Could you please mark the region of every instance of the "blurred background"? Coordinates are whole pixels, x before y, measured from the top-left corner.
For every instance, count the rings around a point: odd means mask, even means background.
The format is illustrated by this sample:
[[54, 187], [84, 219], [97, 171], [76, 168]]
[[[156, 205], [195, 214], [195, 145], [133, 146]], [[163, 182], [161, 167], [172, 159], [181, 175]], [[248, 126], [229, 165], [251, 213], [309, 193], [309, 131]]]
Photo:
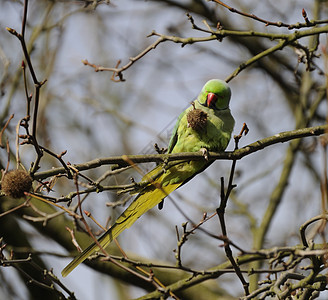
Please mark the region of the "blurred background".
[[[182, 37], [209, 37], [208, 33], [193, 29], [185, 13], [190, 13], [198, 27], [209, 30], [203, 20], [215, 31], [218, 21], [223, 29], [272, 34], [291, 34], [296, 31], [285, 27], [271, 26], [232, 12], [212, 1], [189, 0], [181, 1], [29, 1], [25, 39], [38, 80], [48, 79], [41, 89], [37, 134], [39, 144], [58, 154], [66, 150], [63, 160], [72, 164], [83, 163], [94, 159], [125, 154], [155, 154], [154, 143], [166, 148], [177, 117], [197, 96], [206, 81], [213, 78], [228, 79], [232, 91], [231, 110], [236, 122], [234, 134], [238, 134], [245, 122], [249, 128], [249, 134], [241, 139], [239, 147], [282, 132], [326, 123], [327, 113], [326, 87], [327, 57], [327, 40], [325, 34], [303, 38], [291, 45], [260, 59], [231, 79], [231, 74], [241, 65], [278, 42], [269, 38], [232, 35], [223, 39], [189, 44], [181, 48], [181, 43], [163, 42], [123, 72], [124, 82], [111, 81], [112, 72], [98, 72], [81, 62], [86, 59], [92, 64], [114, 68], [120, 59], [122, 67], [159, 38], [149, 35], [153, 30], [164, 35]], [[226, 220], [229, 239], [245, 250], [300, 245], [299, 227], [309, 219], [325, 211], [326, 203], [320, 185], [324, 178], [326, 154], [321, 138], [313, 137], [272, 146], [238, 160], [234, 181], [237, 185], [228, 202]], [[8, 246], [4, 252], [9, 257], [11, 248], [25, 256], [34, 251], [48, 269], [53, 268], [53, 272], [78, 299], [124, 299], [140, 297], [152, 290], [140, 284], [96, 271], [82, 264], [64, 280], [59, 273], [70, 260], [67, 250], [73, 251], [69, 234], [65, 229], [65, 222], [73, 227], [72, 218], [62, 213], [49, 219], [28, 218], [19, 211], [0, 218], [0, 232]], [[161, 212], [155, 207], [120, 236], [119, 241], [125, 251], [135, 256], [174, 265], [177, 242], [175, 225], [182, 232], [181, 224], [187, 221], [175, 204], [196, 224], [202, 219], [204, 213], [213, 214], [220, 203], [220, 177], [224, 177], [227, 184], [232, 161], [220, 160], [170, 196]], [[2, 129], [10, 115], [15, 114], [3, 136], [3, 142], [8, 138], [11, 154], [10, 169], [16, 169], [16, 126], [26, 114], [26, 99], [21, 64], [23, 56], [19, 40], [7, 31], [6, 26], [20, 32], [23, 13], [23, 1], [2, 0], [0, 6], [0, 121]], [[226, 1], [230, 6], [266, 20], [289, 24], [304, 23], [302, 8], [306, 11], [310, 20], [326, 19], [327, 13], [327, 1], [282, 1]], [[225, 262], [226, 258], [222, 243], [199, 230], [189, 238], [182, 251], [183, 265], [198, 270], [205, 270]], [[116, 218], [125, 206], [107, 206], [118, 201], [128, 201], [129, 195], [118, 196], [116, 192], [105, 191], [88, 194], [82, 205], [104, 226]], [[0, 268], [1, 281], [0, 298], [13, 299], [37, 299], [26, 282], [27, 278], [13, 268]], [[228, 299], [243, 295], [243, 287], [234, 272], [205, 283], [208, 289]], [[73, 181], [61, 176], [48, 195], [58, 199], [76, 190]], [[131, 170], [106, 178], [105, 185], [128, 184], [132, 176], [138, 182], [142, 175]], [[19, 146], [20, 161], [28, 170], [35, 159], [35, 149], [30, 145]], [[40, 172], [60, 166], [59, 160], [45, 154], [40, 164]], [[216, 235], [222, 234], [217, 216], [203, 224], [204, 228]], [[95, 180], [109, 170], [110, 165], [86, 171], [82, 173]], [[2, 211], [19, 204], [2, 196]], [[0, 150], [1, 169], [6, 168], [8, 154], [5, 148]], [[9, 237], [22, 234], [27, 239], [26, 244], [13, 241]], [[33, 83], [27, 71], [29, 93], [33, 93]], [[315, 240], [320, 243], [325, 240], [325, 229]], [[155, 164], [141, 164], [144, 173]], [[46, 230], [53, 223], [57, 223], [57, 230]], [[93, 229], [100, 230], [92, 221], [88, 222]], [[235, 144], [231, 141], [227, 150], [232, 151]], [[265, 223], [267, 230], [258, 236]], [[195, 299], [186, 294], [182, 299]], [[77, 205], [76, 196], [71, 205]], [[311, 231], [316, 236], [316, 226]], [[328, 293], [321, 293], [322, 300]]]

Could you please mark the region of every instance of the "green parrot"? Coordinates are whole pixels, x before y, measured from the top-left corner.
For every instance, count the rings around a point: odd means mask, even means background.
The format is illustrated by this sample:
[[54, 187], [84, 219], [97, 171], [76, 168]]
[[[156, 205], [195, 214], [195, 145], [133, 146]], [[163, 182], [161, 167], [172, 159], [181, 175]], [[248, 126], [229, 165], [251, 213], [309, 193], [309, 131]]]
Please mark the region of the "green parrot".
[[[231, 91], [228, 85], [223, 80], [213, 79], [207, 82], [202, 89], [196, 100], [193, 101], [191, 106], [181, 113], [176, 124], [168, 146], [168, 153], [192, 152], [205, 151], [224, 151], [229, 143], [234, 126], [234, 119], [230, 113], [229, 104], [231, 96]], [[118, 218], [112, 226], [97, 240], [103, 249], [125, 229], [130, 227], [139, 217], [152, 208], [157, 205], [162, 206], [164, 198], [179, 187], [187, 182], [210, 165], [213, 162], [205, 158], [201, 160], [187, 161], [186, 160], [170, 162], [166, 164], [161, 164], [145, 175], [139, 185], [141, 190], [136, 198], [130, 205]], [[62, 276], [65, 277], [76, 267], [92, 254], [100, 250], [97, 244], [93, 243], [81, 253], [63, 269]]]

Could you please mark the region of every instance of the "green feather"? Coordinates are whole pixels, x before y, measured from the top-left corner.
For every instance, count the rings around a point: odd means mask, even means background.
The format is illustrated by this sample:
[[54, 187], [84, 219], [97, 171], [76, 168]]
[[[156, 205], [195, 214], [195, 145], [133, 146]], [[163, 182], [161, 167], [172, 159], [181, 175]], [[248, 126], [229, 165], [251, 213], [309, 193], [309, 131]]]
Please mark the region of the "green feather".
[[[234, 120], [230, 112], [229, 105], [231, 94], [230, 88], [223, 80], [214, 79], [207, 82], [202, 89], [198, 97], [179, 117], [170, 140], [167, 153], [196, 152], [204, 148], [210, 151], [224, 151], [229, 143], [234, 125]], [[124, 212], [120, 215], [111, 228], [108, 229], [97, 241], [103, 249], [124, 230], [129, 227], [142, 215], [147, 211], [163, 201], [166, 196], [201, 172], [212, 163], [205, 160], [193, 161], [179, 161], [171, 162], [166, 165], [159, 165], [143, 177], [142, 182], [145, 186], [140, 192], [136, 198]], [[66, 266], [62, 272], [63, 277], [67, 276], [70, 272], [92, 254], [100, 249], [96, 243], [93, 243], [74, 259], [71, 263]], [[208, 108], [208, 103], [212, 104]], [[208, 101], [211, 99], [215, 101]]]

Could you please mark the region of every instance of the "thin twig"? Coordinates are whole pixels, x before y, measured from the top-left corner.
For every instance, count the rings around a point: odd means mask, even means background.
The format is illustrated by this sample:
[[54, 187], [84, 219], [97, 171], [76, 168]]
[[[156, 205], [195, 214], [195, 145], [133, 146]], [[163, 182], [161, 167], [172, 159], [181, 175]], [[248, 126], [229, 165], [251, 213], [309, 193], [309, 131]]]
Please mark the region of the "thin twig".
[[328, 23], [328, 20], [318, 20], [310, 21], [307, 17], [306, 11], [302, 8], [302, 15], [305, 20], [305, 23], [288, 24], [280, 21], [276, 22], [271, 21], [263, 19], [253, 14], [246, 13], [236, 9], [230, 6], [219, 0], [210, 0], [226, 8], [233, 13], [235, 13], [245, 17], [250, 18], [257, 21], [265, 24], [265, 26], [285, 27], [290, 30], [293, 29], [297, 29], [305, 27], [313, 27], [320, 24], [324, 24]]
[[[36, 131], [37, 131], [38, 110], [39, 104], [40, 93], [40, 89], [46, 80], [40, 82], [37, 78], [27, 48], [25, 40], [25, 31], [27, 18], [28, 4], [28, 0], [24, 0], [24, 8], [22, 21], [21, 34], [11, 28], [7, 28], [7, 30], [18, 38], [21, 44], [22, 49], [34, 84], [34, 107], [32, 129], [32, 135], [30, 136], [30, 140], [34, 147], [37, 154], [37, 157], [30, 171], [31, 175], [35, 173], [39, 167], [39, 163], [43, 154], [42, 150], [41, 150], [37, 141]], [[25, 66], [26, 65], [22, 65], [24, 73]], [[27, 101], [29, 102], [30, 100], [28, 95]], [[27, 115], [26, 120], [30, 119]]]
[[[221, 227], [222, 235], [223, 240], [224, 238], [224, 247], [226, 255], [234, 269], [236, 274], [240, 280], [243, 286], [246, 296], [249, 295], [249, 283], [245, 280], [239, 267], [233, 256], [227, 232], [225, 221], [225, 211], [228, 199], [232, 190], [237, 186], [233, 184], [233, 179], [235, 171], [236, 164], [236, 160], [233, 160], [230, 173], [227, 191], [224, 191], [224, 179], [225, 178], [221, 177], [221, 185], [220, 202], [220, 206], [216, 210], [218, 215]], [[239, 142], [242, 136], [248, 134], [248, 128], [245, 122], [242, 128], [240, 134], [234, 137], [235, 141], [235, 150], [237, 150]]]
[[6, 128], [8, 127], [9, 123], [11, 120], [12, 119], [14, 118], [14, 114], [12, 114], [7, 121], [2, 129], [1, 128], [0, 135], [0, 147], [3, 148], [4, 148], [4, 145], [2, 143], [2, 136]]
[[306, 248], [310, 246], [309, 245], [307, 241], [305, 232], [309, 225], [320, 220], [327, 220], [328, 222], [328, 216], [327, 214], [323, 214], [314, 217], [308, 220], [303, 224], [301, 225], [300, 230], [300, 234], [302, 242], [302, 243]]

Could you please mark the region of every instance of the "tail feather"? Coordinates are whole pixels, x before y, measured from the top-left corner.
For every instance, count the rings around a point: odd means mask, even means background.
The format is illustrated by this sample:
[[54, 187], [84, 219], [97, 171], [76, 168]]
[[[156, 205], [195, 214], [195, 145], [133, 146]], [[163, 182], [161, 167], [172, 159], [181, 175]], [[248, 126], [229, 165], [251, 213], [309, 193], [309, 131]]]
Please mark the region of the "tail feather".
[[[147, 190], [139, 195], [130, 205], [118, 218], [111, 228], [108, 229], [98, 240], [99, 245], [103, 248], [106, 248], [108, 244], [114, 240], [121, 232], [132, 225], [139, 217], [162, 201], [165, 197], [179, 187], [182, 183], [182, 182], [174, 184], [170, 184], [164, 187], [158, 188], [150, 187], [151, 190]], [[91, 255], [95, 252], [100, 250], [99, 246], [95, 242], [89, 246], [64, 268], [61, 274], [64, 278], [76, 267]]]

